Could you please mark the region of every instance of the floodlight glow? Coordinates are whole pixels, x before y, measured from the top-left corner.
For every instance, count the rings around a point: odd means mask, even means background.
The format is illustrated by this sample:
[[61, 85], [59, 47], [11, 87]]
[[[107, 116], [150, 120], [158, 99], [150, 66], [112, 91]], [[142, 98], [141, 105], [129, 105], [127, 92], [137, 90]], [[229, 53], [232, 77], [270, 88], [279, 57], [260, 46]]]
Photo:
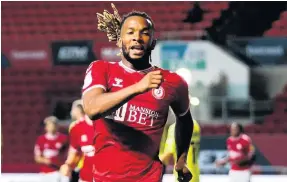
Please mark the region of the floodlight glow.
[[176, 73], [182, 77], [187, 83], [189, 86], [191, 83], [192, 79], [192, 75], [190, 70], [186, 68], [181, 68], [177, 70]]
[[190, 97], [190, 101], [191, 105], [196, 106], [198, 106], [200, 104], [200, 100], [196, 97]]

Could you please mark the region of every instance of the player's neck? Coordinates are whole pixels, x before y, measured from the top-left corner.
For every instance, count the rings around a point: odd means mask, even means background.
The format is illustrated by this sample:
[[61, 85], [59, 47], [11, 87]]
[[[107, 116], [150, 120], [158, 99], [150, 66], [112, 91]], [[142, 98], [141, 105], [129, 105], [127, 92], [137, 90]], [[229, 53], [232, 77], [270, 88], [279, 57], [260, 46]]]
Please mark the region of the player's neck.
[[122, 59], [122, 63], [127, 67], [134, 70], [138, 71], [147, 69], [151, 67], [151, 63], [150, 65], [149, 61], [142, 61], [137, 64], [133, 63], [130, 62], [125, 59]]
[[92, 125], [93, 125], [93, 121], [86, 115], [84, 117], [87, 124]]
[[53, 132], [47, 132], [46, 135], [47, 138], [54, 139], [57, 135], [57, 131]]
[[234, 136], [232, 136], [233, 140], [234, 138], [235, 140], [240, 138], [241, 136], [241, 134]]
[[82, 115], [78, 115], [76, 118], [77, 121], [82, 119], [86, 116]]
[[48, 132], [49, 135], [56, 135], [57, 133], [57, 131], [53, 131], [55, 132]]

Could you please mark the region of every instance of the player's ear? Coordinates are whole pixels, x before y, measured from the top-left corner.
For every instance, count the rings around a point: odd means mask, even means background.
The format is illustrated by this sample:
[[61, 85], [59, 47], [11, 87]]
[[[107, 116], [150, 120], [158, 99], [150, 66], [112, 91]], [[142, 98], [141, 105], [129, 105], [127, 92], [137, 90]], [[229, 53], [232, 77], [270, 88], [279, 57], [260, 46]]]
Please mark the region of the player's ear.
[[157, 39], [154, 39], [151, 44], [151, 49], [152, 51], [155, 47], [157, 42]]
[[122, 40], [120, 37], [117, 41], [117, 45], [120, 49], [120, 51], [117, 55], [117, 56], [121, 56], [122, 54]]
[[120, 48], [122, 48], [122, 39], [120, 37], [117, 42], [117, 46]]

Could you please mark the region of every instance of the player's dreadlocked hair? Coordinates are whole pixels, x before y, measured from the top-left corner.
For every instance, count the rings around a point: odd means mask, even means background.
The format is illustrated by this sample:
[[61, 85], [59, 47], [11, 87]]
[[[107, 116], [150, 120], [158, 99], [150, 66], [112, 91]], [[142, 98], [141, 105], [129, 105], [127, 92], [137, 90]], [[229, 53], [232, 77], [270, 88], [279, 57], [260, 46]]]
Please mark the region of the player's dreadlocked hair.
[[114, 14], [109, 13], [107, 10], [104, 10], [103, 14], [97, 13], [98, 23], [98, 28], [99, 30], [107, 33], [107, 38], [108, 36], [109, 41], [118, 41], [120, 36], [121, 18], [116, 8], [112, 2], [111, 5], [114, 11]]
[[120, 32], [123, 25], [125, 21], [128, 17], [135, 16], [140, 16], [148, 20], [149, 23], [152, 29], [156, 29], [154, 28], [154, 24], [151, 18], [145, 12], [133, 11], [123, 16], [123, 18], [122, 20], [118, 12], [118, 11], [113, 3], [111, 3], [111, 5], [114, 11], [114, 14], [109, 13], [107, 10], [104, 10], [103, 14], [97, 13], [98, 23], [98, 28], [99, 30], [107, 33], [107, 38], [108, 36], [109, 41], [117, 41], [117, 45], [119, 46], [118, 44], [119, 42], [118, 41], [120, 37]]

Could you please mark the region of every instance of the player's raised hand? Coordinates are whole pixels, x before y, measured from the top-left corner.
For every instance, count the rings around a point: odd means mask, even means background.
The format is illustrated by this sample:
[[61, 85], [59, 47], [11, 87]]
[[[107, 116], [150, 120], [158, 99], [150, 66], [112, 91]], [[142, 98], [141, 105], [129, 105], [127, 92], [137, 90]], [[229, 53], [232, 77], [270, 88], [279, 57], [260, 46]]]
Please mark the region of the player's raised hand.
[[136, 84], [137, 91], [140, 93], [142, 93], [149, 90], [149, 89], [158, 88], [162, 82], [162, 78], [163, 78], [160, 70], [158, 70], [150, 72], [143, 77], [145, 78], [143, 78], [137, 83]]
[[175, 170], [177, 171], [178, 175], [178, 182], [189, 182], [192, 178], [192, 174], [188, 168], [187, 167], [186, 163], [184, 159], [185, 159], [185, 155], [183, 154], [178, 160], [176, 164], [175, 165]]

